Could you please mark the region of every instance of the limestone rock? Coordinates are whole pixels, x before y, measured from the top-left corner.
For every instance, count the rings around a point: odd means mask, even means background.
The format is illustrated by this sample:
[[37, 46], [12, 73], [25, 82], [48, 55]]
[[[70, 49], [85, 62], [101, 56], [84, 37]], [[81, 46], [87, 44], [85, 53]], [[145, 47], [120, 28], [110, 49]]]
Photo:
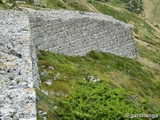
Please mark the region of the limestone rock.
[[97, 82], [101, 80], [98, 78], [94, 78], [94, 76], [90, 75], [88, 76], [87, 76], [90, 82]]
[[40, 91], [46, 95], [48, 95], [48, 91], [42, 90]]
[[2, 104], [3, 103], [5, 98], [3, 97], [5, 96], [0, 96], [0, 104]]
[[58, 73], [54, 76], [54, 80], [56, 80], [60, 78], [60, 73]]
[[54, 70], [54, 67], [53, 66], [49, 66], [48, 68]]
[[46, 76], [47, 74], [46, 75], [46, 70], [45, 70], [39, 74], [41, 75], [39, 76]]
[[45, 111], [38, 111], [38, 114], [41, 115], [47, 115], [47, 112]]
[[39, 102], [40, 102], [40, 98], [36, 95], [36, 101]]
[[48, 84], [46, 85], [51, 85], [52, 83], [52, 79], [50, 79], [44, 83]]

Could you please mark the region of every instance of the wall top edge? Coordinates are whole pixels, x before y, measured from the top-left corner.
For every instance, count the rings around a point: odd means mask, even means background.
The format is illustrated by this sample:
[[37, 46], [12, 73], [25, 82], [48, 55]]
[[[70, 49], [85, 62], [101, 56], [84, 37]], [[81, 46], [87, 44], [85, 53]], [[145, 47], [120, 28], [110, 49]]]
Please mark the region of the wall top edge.
[[13, 10], [0, 10], [0, 14], [6, 14], [10, 12], [14, 14], [15, 15], [21, 14], [22, 15], [28, 15], [30, 17], [37, 17], [35, 18], [40, 17], [42, 19], [52, 21], [52, 20], [61, 19], [62, 23], [64, 21], [66, 21], [74, 19], [81, 19], [85, 18], [98, 20], [99, 21], [112, 22], [114, 24], [120, 24], [127, 28], [131, 28], [132, 30], [132, 26], [128, 25], [130, 24], [125, 23], [122, 21], [116, 19], [111, 16], [104, 14], [92, 12], [75, 11], [68, 10], [64, 10], [60, 9], [62, 10], [48, 9], [36, 10], [30, 9], [25, 9], [21, 11]]

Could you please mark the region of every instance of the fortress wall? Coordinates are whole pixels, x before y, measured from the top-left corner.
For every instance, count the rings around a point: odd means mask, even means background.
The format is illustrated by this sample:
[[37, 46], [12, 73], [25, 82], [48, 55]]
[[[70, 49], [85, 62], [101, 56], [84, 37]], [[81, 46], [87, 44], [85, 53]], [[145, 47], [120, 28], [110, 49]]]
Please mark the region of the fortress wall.
[[53, 11], [41, 11], [31, 12], [29, 15], [30, 24], [31, 30], [31, 35], [34, 43], [37, 47], [37, 48], [41, 50], [50, 51], [56, 53], [67, 54], [65, 55], [73, 56], [80, 55], [78, 56], [86, 55], [86, 53], [92, 50], [112, 53], [121, 56], [126, 56], [124, 57], [134, 58], [137, 56], [136, 49], [133, 36], [132, 33], [132, 28], [128, 25], [124, 23], [114, 19], [112, 17], [105, 15], [93, 13], [76, 12], [70, 11], [66, 11], [60, 10], [62, 11], [51, 10]]
[[38, 87], [39, 77], [37, 65], [37, 61], [36, 49], [55, 52], [72, 56], [80, 55], [81, 56], [92, 50], [112, 53], [117, 55], [131, 58], [135, 58], [137, 56], [135, 44], [133, 39], [131, 27], [124, 23], [116, 20], [109, 16], [93, 13], [89, 13], [58, 10], [44, 11], [30, 11], [26, 12], [16, 11], [6, 11], [0, 10], [0, 120], [10, 120], [14, 119], [25, 120], [36, 120], [36, 94], [33, 87]]
[[15, 11], [0, 11], [0, 120], [36, 120], [36, 95], [34, 89], [33, 90], [34, 79], [32, 71], [33, 69], [32, 64], [32, 60], [31, 56], [33, 51], [31, 51], [32, 45], [31, 47], [30, 32], [28, 16], [21, 12]]

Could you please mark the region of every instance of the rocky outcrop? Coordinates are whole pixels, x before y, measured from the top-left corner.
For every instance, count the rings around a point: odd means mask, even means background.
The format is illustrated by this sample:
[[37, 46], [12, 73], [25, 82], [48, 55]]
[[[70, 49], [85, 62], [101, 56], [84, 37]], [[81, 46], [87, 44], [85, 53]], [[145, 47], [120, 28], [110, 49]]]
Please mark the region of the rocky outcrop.
[[0, 109], [0, 120], [14, 120], [18, 119], [21, 120], [36, 120], [36, 94], [33, 87], [38, 87], [39, 75], [38, 73], [36, 49], [49, 51], [68, 55], [73, 56], [79, 55], [80, 56], [85, 55], [91, 50], [95, 51], [99, 51], [112, 53], [117, 55], [131, 58], [135, 58], [137, 56], [136, 49], [132, 34], [132, 28], [126, 24], [122, 22], [116, 20], [109, 16], [94, 13], [90, 13], [67, 11], [62, 10], [58, 11], [57, 10], [45, 11], [6, 11], [1, 10], [0, 13]]

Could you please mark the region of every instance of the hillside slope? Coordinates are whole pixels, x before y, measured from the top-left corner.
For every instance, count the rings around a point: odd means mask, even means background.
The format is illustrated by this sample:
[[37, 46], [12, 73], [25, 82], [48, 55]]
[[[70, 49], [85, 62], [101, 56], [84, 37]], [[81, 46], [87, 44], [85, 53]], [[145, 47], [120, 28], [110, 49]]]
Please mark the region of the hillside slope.
[[[42, 120], [45, 116], [48, 120], [57, 119], [62, 119], [70, 117], [83, 117], [81, 119], [91, 117], [92, 113], [98, 113], [102, 116], [104, 113], [102, 111], [108, 111], [108, 114], [115, 114], [109, 110], [118, 111], [123, 111], [114, 115], [114, 117], [121, 116], [121, 119], [124, 119], [125, 109], [128, 109], [127, 105], [132, 106], [133, 109], [128, 113], [143, 113], [150, 114], [148, 113], [156, 114], [160, 114], [160, 92], [159, 94], [160, 86], [160, 31], [159, 27], [155, 26], [149, 22], [135, 14], [129, 12], [123, 8], [124, 5], [119, 3], [114, 0], [111, 0], [111, 2], [99, 2], [92, 0], [55, 0], [53, 1], [50, 0], [46, 1], [42, 1], [40, 6], [44, 6], [57, 9], [63, 9], [76, 10], [89, 11], [101, 13], [113, 16], [115, 18], [133, 26], [134, 33], [135, 39], [137, 45], [138, 53], [138, 59], [131, 59], [120, 57], [106, 53], [102, 53], [90, 52], [87, 56], [83, 57], [70, 57], [62, 55], [52, 53], [48, 52], [40, 51], [39, 63], [39, 70], [40, 74], [46, 73], [41, 76], [42, 84], [39, 88], [42, 90], [37, 90], [37, 94], [40, 100], [37, 104], [37, 111], [45, 111], [48, 113], [43, 115], [38, 115], [38, 119]], [[99, 102], [98, 100], [103, 98], [107, 99], [104, 89], [107, 89], [109, 93], [113, 90], [113, 94], [115, 89], [117, 91], [117, 97], [111, 95], [110, 96], [111, 100], [113, 98], [117, 100], [117, 103], [109, 103], [109, 101], [104, 101], [111, 105], [106, 110], [104, 106], [100, 106]], [[99, 87], [99, 84], [103, 88], [102, 90], [94, 85], [89, 81], [96, 80], [104, 81], [107, 83], [97, 83]], [[125, 102], [126, 100], [128, 104], [124, 102], [121, 110], [117, 108], [111, 104], [116, 104], [118, 107], [121, 103], [118, 101], [122, 98]], [[84, 106], [87, 102], [89, 104], [88, 109], [89, 109], [88, 114], [83, 113]], [[90, 99], [86, 98], [85, 94], [91, 97], [89, 92], [93, 93], [94, 98]], [[91, 106], [99, 106], [98, 111], [93, 110]], [[52, 84], [48, 86], [46, 83], [49, 80], [53, 80]], [[43, 9], [41, 8], [27, 5], [29, 7], [36, 9]], [[97, 92], [101, 91], [100, 95], [94, 96], [96, 90]], [[87, 92], [83, 91], [85, 89], [91, 91]], [[97, 104], [95, 105], [95, 97], [97, 100]], [[125, 91], [124, 93], [119, 89], [123, 89]], [[21, 4], [19, 5], [25, 7], [26, 5]], [[105, 88], [106, 85], [109, 84], [109, 87]], [[73, 116], [70, 116], [69, 112], [73, 114]], [[83, 106], [79, 107], [78, 103]], [[77, 95], [77, 98], [72, 97]], [[49, 93], [47, 95], [43, 93]], [[118, 96], [124, 96], [120, 98]], [[56, 79], [54, 82], [54, 77]], [[92, 86], [91, 88], [87, 86]], [[107, 113], [105, 113], [108, 118]], [[129, 102], [131, 99], [131, 103]], [[83, 92], [76, 92], [81, 91]]]
[[144, 4], [144, 17], [148, 20], [155, 23], [156, 24], [160, 24], [160, 13], [159, 15], [160, 11], [160, 1], [158, 0], [143, 0]]

